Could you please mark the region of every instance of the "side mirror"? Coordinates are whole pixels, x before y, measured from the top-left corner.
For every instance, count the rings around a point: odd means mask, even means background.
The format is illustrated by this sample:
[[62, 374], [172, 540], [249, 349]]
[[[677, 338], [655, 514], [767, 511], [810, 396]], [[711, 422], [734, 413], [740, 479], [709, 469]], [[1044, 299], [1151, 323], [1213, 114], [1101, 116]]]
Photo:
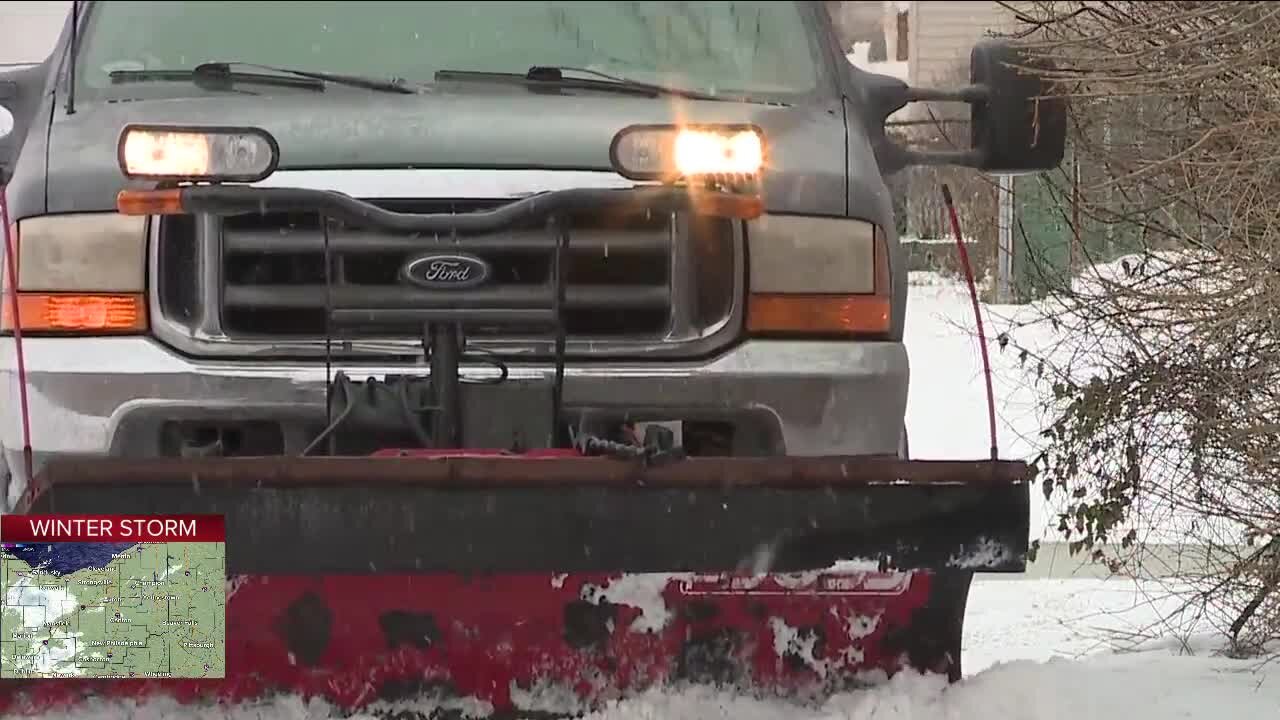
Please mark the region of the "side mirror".
[[[1052, 69], [1045, 61], [1035, 65], [1015, 47], [1001, 40], [988, 40], [975, 45], [970, 58], [971, 85], [959, 88], [939, 89], [911, 87], [899, 80], [853, 69], [855, 81], [861, 90], [861, 107], [865, 124], [882, 171], [888, 174], [913, 165], [954, 165], [970, 167], [997, 174], [1023, 174], [1052, 170], [1064, 159], [1066, 140], [1066, 104], [1062, 98], [1048, 96], [1047, 85], [1036, 72]], [[943, 151], [916, 150], [900, 146], [886, 136], [885, 127], [888, 116], [912, 102], [964, 102], [971, 106], [971, 148]]]
[[8, 180], [16, 164], [18, 154], [27, 136], [27, 130], [32, 123], [38, 107], [48, 64], [19, 66], [15, 69], [6, 69], [0, 73], [0, 185], [4, 185]]
[[10, 81], [0, 81], [0, 186], [4, 185], [7, 181], [11, 166], [16, 158], [17, 131], [15, 114], [8, 108], [17, 101], [17, 84]]
[[999, 174], [1018, 174], [1053, 170], [1063, 161], [1066, 142], [1066, 103], [1061, 97], [1047, 97], [1046, 84], [1034, 72], [1050, 69], [1045, 62], [1034, 68], [1025, 56], [1007, 43], [986, 40], [973, 48], [970, 61], [971, 84], [985, 90], [985, 97], [971, 104], [971, 146], [980, 156], [978, 169]]

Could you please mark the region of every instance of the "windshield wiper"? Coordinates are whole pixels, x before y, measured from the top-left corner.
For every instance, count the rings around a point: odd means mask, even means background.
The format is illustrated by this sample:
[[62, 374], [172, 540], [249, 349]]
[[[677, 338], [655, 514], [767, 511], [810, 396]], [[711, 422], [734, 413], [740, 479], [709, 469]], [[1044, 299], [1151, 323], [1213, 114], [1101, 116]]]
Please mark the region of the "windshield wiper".
[[[668, 95], [700, 100], [726, 100], [720, 97], [682, 88], [653, 84], [612, 75], [591, 69], [568, 66], [539, 66], [532, 67], [525, 73], [490, 72], [446, 69], [437, 71], [434, 76], [436, 81], [484, 81], [580, 88], [651, 96]], [[566, 77], [564, 72], [574, 72], [592, 75], [592, 78]]]
[[[378, 91], [402, 94], [416, 94], [416, 90], [399, 80], [374, 78], [360, 76], [301, 70], [240, 62], [207, 62], [188, 70], [157, 69], [153, 70], [128, 70], [114, 71], [108, 74], [114, 83], [157, 80], [192, 81], [198, 86], [214, 89], [228, 90], [237, 83], [262, 84], [324, 91], [327, 83], [357, 87]], [[264, 73], [239, 72], [232, 70], [233, 66], [269, 71]]]

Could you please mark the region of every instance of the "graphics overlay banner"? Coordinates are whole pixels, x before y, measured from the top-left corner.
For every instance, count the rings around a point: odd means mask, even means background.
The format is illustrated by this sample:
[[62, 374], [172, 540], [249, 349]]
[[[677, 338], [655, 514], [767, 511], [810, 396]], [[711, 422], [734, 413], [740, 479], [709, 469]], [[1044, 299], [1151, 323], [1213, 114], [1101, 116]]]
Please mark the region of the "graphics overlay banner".
[[0, 678], [224, 678], [225, 663], [225, 529], [222, 515], [5, 515], [0, 518]]

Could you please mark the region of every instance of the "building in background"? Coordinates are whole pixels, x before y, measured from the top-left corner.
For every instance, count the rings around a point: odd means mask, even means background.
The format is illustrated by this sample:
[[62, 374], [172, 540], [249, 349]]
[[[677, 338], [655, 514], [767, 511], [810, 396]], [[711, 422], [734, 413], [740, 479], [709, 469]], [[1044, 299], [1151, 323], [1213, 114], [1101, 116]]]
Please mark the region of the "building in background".
[[914, 0], [909, 3], [909, 43], [911, 50], [908, 59], [910, 82], [915, 85], [943, 84], [954, 80], [957, 69], [963, 69], [962, 80], [967, 80], [969, 53], [973, 45], [984, 37], [994, 34], [1004, 34], [1014, 30], [1016, 22], [1014, 14], [999, 2], [989, 1], [941, 0]]
[[68, 0], [6, 0], [0, 3], [0, 66], [19, 64], [37, 63], [45, 59], [51, 52], [70, 12], [72, 3]]
[[[1016, 31], [1016, 17], [1009, 8], [996, 1], [932, 0], [913, 0], [910, 4], [908, 75], [911, 85], [940, 87], [964, 85], [969, 81], [970, 53], [974, 45], [985, 37], [1010, 33]], [[940, 216], [942, 212], [931, 186], [938, 179], [952, 180], [957, 197], [967, 206], [966, 235], [973, 231], [980, 260], [992, 282], [990, 299], [996, 302], [1008, 302], [1014, 299], [1016, 249], [1014, 179], [1008, 176], [993, 178], [974, 172], [935, 172], [920, 173], [926, 180], [912, 189], [919, 196], [914, 203], [926, 212], [914, 214], [917, 219], [924, 214]], [[905, 109], [906, 118], [918, 120], [929, 117], [963, 121], [944, 126], [944, 130], [927, 137], [932, 142], [961, 139], [967, 145], [969, 108], [960, 103], [920, 104]]]
[[870, 71], [892, 75], [916, 86], [944, 85], [966, 81], [970, 48], [985, 36], [1012, 32], [1016, 23], [1014, 15], [1002, 2], [977, 0], [869, 0], [828, 2], [827, 5], [850, 60]]

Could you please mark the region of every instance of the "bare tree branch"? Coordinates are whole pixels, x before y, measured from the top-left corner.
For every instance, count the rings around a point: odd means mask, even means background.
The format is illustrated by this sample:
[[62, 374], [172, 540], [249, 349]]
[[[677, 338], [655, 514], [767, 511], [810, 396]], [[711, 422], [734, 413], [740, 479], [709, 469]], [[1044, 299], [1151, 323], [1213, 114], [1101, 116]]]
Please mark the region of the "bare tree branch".
[[[1037, 460], [1046, 496], [1058, 499], [1058, 528], [1076, 552], [1088, 552], [1117, 571], [1142, 575], [1151, 544], [1179, 542], [1200, 548], [1205, 557], [1190, 574], [1192, 601], [1230, 620], [1223, 627], [1243, 652], [1280, 637], [1280, 252], [1280, 14], [1280, 4], [1268, 2], [1136, 2], [1005, 2], [1023, 25], [1019, 34], [1031, 55], [1051, 60], [1057, 69], [1043, 74], [1071, 106], [1071, 154], [1080, 169], [1081, 182], [1056, 172], [1044, 180], [1052, 204], [1085, 262], [1083, 276], [1073, 276], [1033, 253], [1027, 260], [1049, 289], [1034, 322], [1010, 331], [1009, 346], [1033, 362], [1033, 379], [1047, 389], [1050, 421], [1042, 436]], [[1034, 325], [1053, 327], [1052, 341], [1020, 342]]]

